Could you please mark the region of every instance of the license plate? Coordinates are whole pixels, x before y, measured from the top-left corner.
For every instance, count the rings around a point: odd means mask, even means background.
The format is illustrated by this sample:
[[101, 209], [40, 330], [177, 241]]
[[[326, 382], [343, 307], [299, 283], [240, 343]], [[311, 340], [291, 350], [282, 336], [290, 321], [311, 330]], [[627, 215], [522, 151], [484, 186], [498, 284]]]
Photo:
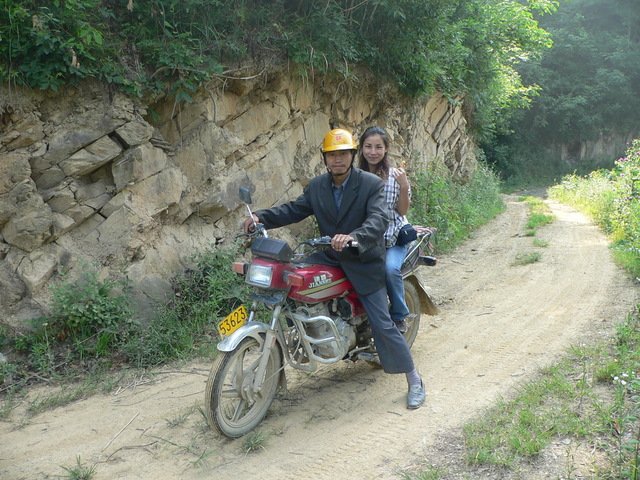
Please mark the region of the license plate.
[[248, 317], [248, 314], [246, 309], [242, 304], [230, 314], [219, 324], [218, 329], [219, 333], [224, 336], [228, 336], [240, 328], [244, 324]]

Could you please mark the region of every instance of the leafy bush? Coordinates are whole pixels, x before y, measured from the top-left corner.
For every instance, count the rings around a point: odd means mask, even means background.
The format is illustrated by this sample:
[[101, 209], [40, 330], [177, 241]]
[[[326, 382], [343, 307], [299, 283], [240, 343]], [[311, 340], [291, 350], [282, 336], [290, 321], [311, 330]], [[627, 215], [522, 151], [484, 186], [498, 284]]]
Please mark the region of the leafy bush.
[[132, 323], [131, 317], [132, 313], [130, 303], [130, 283], [124, 278], [115, 280], [110, 278], [101, 279], [95, 266], [84, 266], [76, 278], [71, 278], [66, 274], [52, 288], [52, 314], [47, 320], [50, 329], [57, 338], [62, 340], [69, 338], [76, 342], [83, 342], [97, 335], [106, 334], [115, 338], [123, 327]]
[[84, 265], [75, 278], [65, 274], [52, 288], [52, 311], [50, 316], [33, 319], [33, 331], [16, 335], [4, 330], [0, 331], [0, 346], [16, 353], [11, 363], [0, 363], [0, 383], [7, 382], [18, 385], [37, 377], [49, 378], [70, 373], [80, 373], [123, 363], [138, 367], [153, 366], [178, 359], [190, 357], [213, 347], [218, 336], [216, 327], [221, 320], [248, 297], [248, 289], [243, 278], [235, 274], [230, 267], [238, 253], [237, 245], [225, 248], [210, 247], [192, 257], [193, 268], [174, 279], [174, 297], [168, 305], [158, 305], [157, 316], [144, 323], [134, 322], [130, 283], [123, 274], [116, 278], [101, 278], [95, 265]]
[[96, 75], [100, 54], [104, 49], [104, 39], [101, 30], [104, 11], [99, 0], [54, 0], [50, 2], [30, 1], [5, 1], [0, 16], [0, 54], [3, 61], [0, 70], [0, 80], [54, 90], [67, 81], [72, 81]]
[[504, 209], [504, 204], [499, 195], [499, 181], [494, 173], [481, 161], [468, 182], [464, 184], [456, 182], [446, 171], [446, 167], [438, 162], [432, 162], [423, 170], [410, 173], [412, 189], [412, 202], [408, 217], [412, 223], [437, 227], [437, 248], [441, 251], [449, 251], [469, 236], [473, 229], [487, 222]]
[[551, 45], [549, 35], [538, 27], [532, 12], [547, 13], [555, 9], [555, 0], [488, 2], [484, 0], [382, 0], [358, 2], [347, 0], [273, 0], [128, 0], [5, 0], [0, 11], [0, 82], [54, 90], [67, 83], [76, 84], [87, 77], [101, 79], [131, 94], [173, 95], [176, 100], [190, 102], [192, 93], [212, 77], [233, 69], [249, 59], [264, 67], [282, 61], [293, 62], [293, 68], [306, 78], [313, 78], [316, 72], [358, 81], [355, 71], [363, 69], [373, 73], [383, 82], [394, 82], [405, 94], [417, 96], [442, 91], [452, 99], [465, 94], [472, 104], [480, 135], [500, 128], [510, 108], [528, 103], [533, 88], [524, 86], [514, 67], [524, 59], [536, 57]]
[[27, 355], [27, 362], [22, 370], [33, 371], [45, 376], [52, 376], [79, 361], [85, 362], [91, 359], [108, 358], [126, 338], [133, 326], [130, 298], [131, 293], [129, 282], [125, 279], [100, 278], [95, 265], [83, 265], [79, 275], [73, 278], [66, 273], [52, 287], [52, 300], [51, 315], [34, 319], [32, 331], [18, 335], [13, 341], [13, 346], [17, 351]]
[[206, 349], [212, 347], [217, 336], [216, 327], [222, 319], [247, 299], [249, 290], [243, 278], [234, 273], [230, 266], [239, 253], [235, 245], [227, 248], [212, 247], [204, 249], [192, 258], [193, 268], [174, 279], [174, 296], [170, 305], [160, 306], [157, 317], [147, 325], [140, 326], [123, 347], [123, 351], [132, 363], [138, 366], [150, 366], [164, 363], [170, 360], [192, 356], [200, 348]]
[[17, 366], [13, 364], [6, 362], [0, 362], [0, 385], [2, 385], [6, 382], [10, 382], [17, 373]]

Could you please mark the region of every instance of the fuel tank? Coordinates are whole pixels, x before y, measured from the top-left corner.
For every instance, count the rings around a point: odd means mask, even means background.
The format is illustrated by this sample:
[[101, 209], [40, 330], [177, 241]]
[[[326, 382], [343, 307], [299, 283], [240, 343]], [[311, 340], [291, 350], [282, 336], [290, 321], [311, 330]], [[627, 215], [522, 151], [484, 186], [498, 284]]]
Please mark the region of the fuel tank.
[[321, 265], [314, 265], [307, 267], [297, 268], [294, 272], [304, 278], [302, 286], [296, 286], [291, 289], [289, 293], [289, 297], [297, 301], [307, 303], [314, 303], [323, 302], [335, 298], [349, 296], [347, 295], [356, 293], [351, 283], [340, 268]]

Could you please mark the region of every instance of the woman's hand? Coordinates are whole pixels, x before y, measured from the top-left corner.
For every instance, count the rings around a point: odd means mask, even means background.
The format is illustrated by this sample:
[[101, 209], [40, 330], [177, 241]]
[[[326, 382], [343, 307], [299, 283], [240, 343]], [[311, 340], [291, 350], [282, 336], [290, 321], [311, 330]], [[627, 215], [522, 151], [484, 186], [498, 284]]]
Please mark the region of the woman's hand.
[[409, 188], [409, 182], [407, 177], [406, 172], [402, 167], [397, 168], [393, 169], [393, 176], [394, 178], [398, 183], [401, 189], [405, 189], [408, 190]]

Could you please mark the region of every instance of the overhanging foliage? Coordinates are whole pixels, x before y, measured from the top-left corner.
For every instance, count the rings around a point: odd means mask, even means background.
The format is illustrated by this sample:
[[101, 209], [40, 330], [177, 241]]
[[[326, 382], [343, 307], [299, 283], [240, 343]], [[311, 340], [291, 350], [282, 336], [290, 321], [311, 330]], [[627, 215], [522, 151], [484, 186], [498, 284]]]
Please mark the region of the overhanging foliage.
[[278, 61], [286, 58], [296, 64], [301, 75], [338, 74], [353, 81], [354, 67], [366, 68], [378, 76], [381, 82], [393, 82], [407, 95], [418, 96], [440, 91], [454, 99], [464, 96], [472, 104], [478, 126], [489, 131], [502, 128], [506, 112], [516, 106], [526, 105], [535, 88], [523, 85], [515, 67], [518, 63], [537, 56], [551, 44], [548, 34], [537, 26], [533, 13], [550, 13], [558, 5], [554, 0], [329, 0], [92, 0], [4, 0], [0, 14], [0, 82], [54, 90], [67, 83], [74, 84], [85, 78], [98, 78], [115, 85], [130, 94], [174, 95], [178, 101], [191, 101], [191, 93], [212, 76], [221, 75], [232, 64], [245, 60]]
[[[640, 33], [637, 26], [640, 21], [640, 2], [633, 0], [571, 0], [560, 4], [557, 12], [540, 20], [540, 25], [552, 35], [554, 45], [538, 60], [521, 64], [517, 67], [525, 83], [534, 83], [540, 86], [540, 93], [532, 102], [529, 108], [514, 112], [507, 130], [511, 133], [483, 146], [490, 162], [496, 165], [505, 179], [523, 182], [536, 177], [551, 181], [575, 170], [582, 174], [600, 166], [609, 167], [614, 159], [608, 154], [582, 158], [585, 144], [613, 138], [620, 142], [618, 149], [621, 154], [626, 147], [620, 139], [630, 135], [637, 136], [640, 129], [637, 112], [640, 106]], [[560, 151], [564, 152], [564, 160], [560, 158]]]

